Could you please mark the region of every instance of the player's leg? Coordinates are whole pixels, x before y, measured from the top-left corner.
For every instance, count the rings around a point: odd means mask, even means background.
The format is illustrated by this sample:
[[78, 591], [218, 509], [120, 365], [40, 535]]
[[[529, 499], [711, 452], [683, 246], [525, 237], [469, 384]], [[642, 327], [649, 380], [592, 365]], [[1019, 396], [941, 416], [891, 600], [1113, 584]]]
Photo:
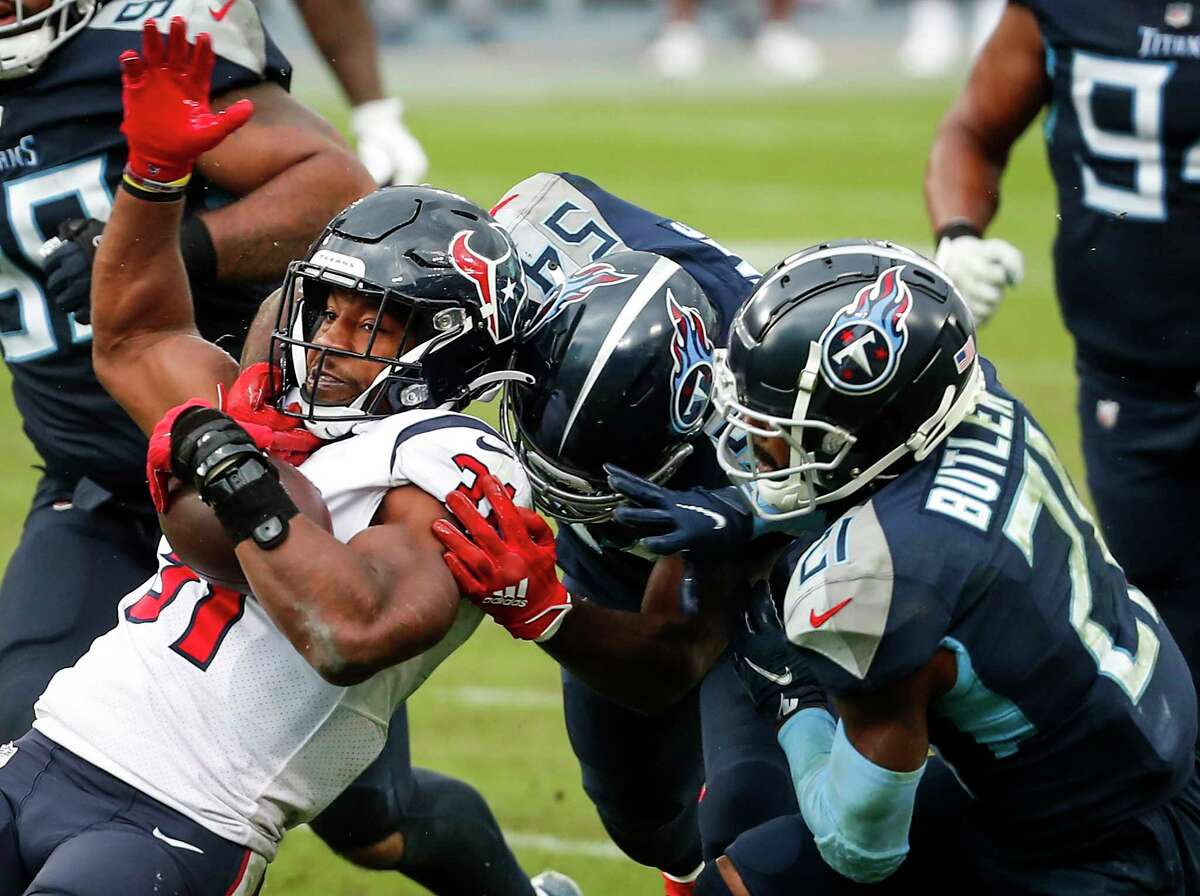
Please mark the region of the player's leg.
[[699, 823], [705, 858], [709, 861], [724, 853], [740, 834], [776, 817], [795, 814], [799, 811], [786, 758], [777, 742], [773, 724], [757, 713], [739, 679], [727, 654], [709, 673], [701, 687], [701, 710], [706, 782], [699, 808]]
[[157, 536], [152, 515], [138, 515], [115, 506], [97, 486], [91, 486], [90, 495], [100, 506], [88, 505], [89, 484], [77, 489], [46, 477], [39, 485], [17, 549], [9, 561], [0, 590], [0, 743], [19, 737], [31, 728], [33, 704], [56, 672], [73, 664], [96, 638], [114, 626], [118, 600], [153, 574], [155, 566], [154, 546]]
[[580, 765], [584, 790], [595, 806], [603, 824], [615, 844], [633, 860], [685, 881], [693, 875], [701, 862], [697, 799], [703, 782], [698, 694], [692, 694], [665, 714], [650, 718], [610, 702], [565, 670], [563, 674], [564, 712], [569, 740]]
[[1194, 681], [1200, 681], [1200, 552], [1196, 552], [1194, 516], [1200, 499], [1200, 470], [1194, 462], [1200, 449], [1200, 400], [1191, 384], [1184, 383], [1172, 390], [1161, 384], [1135, 384], [1079, 365], [1080, 383], [1079, 406], [1088, 484], [1097, 508], [1106, 541], [1132, 583], [1146, 593], [1162, 615], [1191, 668]]
[[13, 755], [13, 745], [0, 745], [0, 896], [21, 896], [29, 882], [28, 874], [21, 857], [17, 829], [16, 808], [27, 793], [29, 785], [21, 771], [15, 767], [5, 769]]
[[485, 800], [474, 788], [462, 781], [411, 765], [406, 711], [403, 707], [393, 716], [384, 753], [312, 823], [312, 827], [332, 849], [356, 864], [375, 870], [400, 872], [440, 896], [467, 893], [486, 893], [490, 896], [531, 896], [534, 892], [528, 877], [518, 864]]

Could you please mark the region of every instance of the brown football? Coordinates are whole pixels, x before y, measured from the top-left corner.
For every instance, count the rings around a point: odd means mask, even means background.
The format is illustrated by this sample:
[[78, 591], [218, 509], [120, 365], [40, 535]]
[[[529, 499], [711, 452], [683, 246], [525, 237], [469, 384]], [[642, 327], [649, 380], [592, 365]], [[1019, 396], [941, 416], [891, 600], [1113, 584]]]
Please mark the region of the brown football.
[[[168, 512], [159, 515], [160, 525], [175, 552], [185, 564], [215, 584], [244, 591], [248, 589], [244, 574], [237, 560], [233, 547], [211, 508], [202, 502], [194, 488], [172, 479]], [[271, 459], [285, 489], [303, 515], [332, 533], [332, 518], [319, 490], [301, 471], [287, 463]]]

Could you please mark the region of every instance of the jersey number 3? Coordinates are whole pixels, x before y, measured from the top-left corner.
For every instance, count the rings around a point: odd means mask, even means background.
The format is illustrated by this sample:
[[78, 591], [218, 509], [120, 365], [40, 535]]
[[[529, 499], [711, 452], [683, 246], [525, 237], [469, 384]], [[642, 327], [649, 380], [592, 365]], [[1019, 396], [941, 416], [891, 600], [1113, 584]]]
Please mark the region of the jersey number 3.
[[[226, 635], [241, 618], [245, 609], [246, 595], [232, 589], [211, 585], [196, 604], [189, 624], [183, 634], [170, 645], [173, 651], [203, 671], [209, 667]], [[169, 563], [161, 569], [156, 588], [152, 587], [144, 596], [125, 610], [125, 619], [132, 624], [155, 623], [161, 614], [178, 596], [185, 585], [202, 580], [173, 554], [168, 556]]]

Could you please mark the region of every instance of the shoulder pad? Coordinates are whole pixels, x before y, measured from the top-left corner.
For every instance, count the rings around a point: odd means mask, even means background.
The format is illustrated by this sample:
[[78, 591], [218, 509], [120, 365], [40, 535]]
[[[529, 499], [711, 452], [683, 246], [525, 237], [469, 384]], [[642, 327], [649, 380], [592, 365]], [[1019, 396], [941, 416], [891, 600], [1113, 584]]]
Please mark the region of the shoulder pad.
[[217, 64], [214, 74], [214, 92], [219, 93], [238, 85], [236, 76], [223, 69], [222, 63], [228, 63], [245, 70], [260, 79], [269, 77], [278, 81], [288, 73], [279, 69], [288, 65], [266, 33], [253, 0], [125, 0], [103, 4], [89, 25], [89, 29], [140, 33], [144, 20], [154, 17], [161, 32], [166, 34], [171, 19], [179, 15], [187, 20], [190, 40], [201, 32], [209, 32]]
[[371, 431], [371, 437], [390, 440], [390, 475], [392, 488], [413, 483], [442, 502], [454, 490], [466, 491], [477, 504], [484, 499], [476, 484], [480, 476], [488, 472], [513, 489], [514, 501], [522, 506], [531, 506], [531, 491], [525, 474], [512, 451], [491, 426], [472, 416], [440, 411], [415, 411], [396, 415], [383, 422], [388, 424]]
[[782, 616], [788, 639], [815, 657], [814, 672], [834, 693], [871, 690], [910, 674], [930, 659], [947, 630], [948, 616], [944, 604], [927, 584], [897, 576], [891, 548], [871, 501], [843, 515], [806, 549], [787, 551], [771, 577], [777, 600], [782, 587]]

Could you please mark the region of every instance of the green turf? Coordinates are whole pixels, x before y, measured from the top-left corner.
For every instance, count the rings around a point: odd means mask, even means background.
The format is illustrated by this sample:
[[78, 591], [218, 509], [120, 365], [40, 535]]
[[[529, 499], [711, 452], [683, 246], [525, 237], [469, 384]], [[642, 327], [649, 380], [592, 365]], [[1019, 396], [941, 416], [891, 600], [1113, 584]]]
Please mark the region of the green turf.
[[[407, 118], [433, 158], [432, 181], [489, 204], [509, 185], [537, 170], [571, 170], [587, 175], [613, 191], [687, 222], [734, 246], [759, 245], [754, 261], [770, 264], [772, 253], [820, 239], [853, 236], [886, 237], [926, 247], [931, 241], [920, 195], [927, 144], [950, 94], [900, 92], [847, 95], [825, 91], [735, 98], [660, 97], [492, 102], [413, 100]], [[604, 834], [581, 790], [555, 698], [558, 671], [541, 652], [486, 624], [410, 702], [416, 762], [471, 780], [487, 796], [505, 828], [520, 835], [548, 835], [573, 841], [604, 841]], [[998, 362], [1005, 383], [1032, 406], [1080, 480], [1069, 344], [1053, 303], [1049, 248], [1054, 225], [1054, 201], [1040, 143], [1035, 133], [1018, 146], [1005, 184], [1004, 209], [994, 231], [1026, 252], [1027, 278], [980, 340], [982, 350]], [[309, 832], [298, 832], [286, 841], [264, 892], [269, 896], [355, 896], [424, 893], [393, 876], [357, 871], [332, 856]], [[522, 848], [519, 857], [530, 871], [551, 865], [575, 876], [590, 896], [661, 893], [655, 874], [624, 860]], [[34, 460], [9, 402], [0, 407], [0, 456], [1, 556], [14, 545], [34, 478]], [[516, 689], [516, 699], [494, 700], [490, 689]]]

